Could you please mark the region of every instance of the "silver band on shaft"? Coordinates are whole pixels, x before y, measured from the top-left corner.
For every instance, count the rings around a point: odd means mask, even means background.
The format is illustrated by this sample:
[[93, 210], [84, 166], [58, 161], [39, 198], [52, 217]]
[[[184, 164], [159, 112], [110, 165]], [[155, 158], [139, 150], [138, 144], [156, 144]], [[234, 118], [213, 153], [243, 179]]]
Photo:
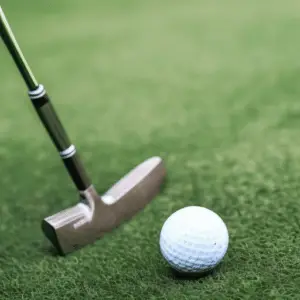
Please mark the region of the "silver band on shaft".
[[32, 100], [37, 99], [43, 97], [46, 93], [46, 91], [43, 85], [39, 84], [36, 90], [30, 91], [28, 93], [29, 96]]
[[66, 159], [72, 156], [76, 153], [76, 149], [74, 145], [73, 144], [71, 145], [66, 149], [60, 152], [59, 153], [62, 159]]

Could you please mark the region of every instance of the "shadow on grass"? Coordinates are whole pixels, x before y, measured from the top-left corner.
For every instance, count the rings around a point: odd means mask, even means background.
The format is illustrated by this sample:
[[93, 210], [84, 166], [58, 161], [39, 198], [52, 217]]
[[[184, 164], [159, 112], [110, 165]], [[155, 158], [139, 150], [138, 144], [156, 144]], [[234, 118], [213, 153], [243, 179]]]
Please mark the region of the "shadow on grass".
[[218, 265], [218, 266], [211, 270], [201, 273], [183, 273], [173, 269], [170, 266], [170, 271], [172, 279], [179, 281], [202, 281], [209, 277], [215, 277], [218, 273], [218, 271], [220, 267], [220, 265]]
[[56, 248], [55, 248], [51, 245], [43, 245], [41, 248], [41, 252], [42, 252], [47, 255], [55, 257], [61, 257], [61, 256], [57, 250]]

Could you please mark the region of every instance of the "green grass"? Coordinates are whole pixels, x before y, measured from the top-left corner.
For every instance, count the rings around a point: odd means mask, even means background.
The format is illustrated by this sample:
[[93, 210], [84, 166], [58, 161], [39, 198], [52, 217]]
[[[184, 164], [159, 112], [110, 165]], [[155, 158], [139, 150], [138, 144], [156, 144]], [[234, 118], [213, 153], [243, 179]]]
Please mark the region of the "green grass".
[[[46, 87], [65, 126], [89, 170], [99, 191], [103, 192], [132, 167], [152, 155], [161, 155], [165, 160], [168, 171], [168, 184], [161, 194], [135, 218], [93, 245], [64, 258], [52, 255], [40, 229], [40, 219], [75, 203], [77, 195], [57, 155], [27, 98], [25, 87], [4, 47], [0, 47], [0, 171], [0, 299], [69, 299], [181, 299], [300, 299], [300, 220], [300, 85], [299, 0], [285, 1], [173, 1], [120, 1], [26, 1], [2, 0], [2, 5], [24, 52], [37, 77]], [[159, 253], [158, 240], [162, 224], [173, 211], [188, 205], [200, 205], [216, 211], [227, 224], [230, 235], [230, 246], [222, 265], [210, 276], [196, 280], [179, 279], [174, 276]]]

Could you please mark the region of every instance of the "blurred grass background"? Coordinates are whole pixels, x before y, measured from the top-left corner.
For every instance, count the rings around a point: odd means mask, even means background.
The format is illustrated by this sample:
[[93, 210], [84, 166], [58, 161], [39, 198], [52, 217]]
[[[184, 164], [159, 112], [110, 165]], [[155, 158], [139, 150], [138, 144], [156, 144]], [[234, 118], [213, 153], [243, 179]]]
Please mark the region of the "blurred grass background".
[[[0, 169], [2, 175], [0, 179], [0, 299], [7, 299], [225, 299], [296, 299], [300, 297], [299, 221], [300, 119], [299, 52], [299, 1], [187, 1], [95, 1], [22, 1], [2, 0], [1, 4], [25, 55], [39, 81], [45, 85], [66, 128], [81, 154], [99, 191], [103, 192], [136, 164], [153, 155], [160, 155], [165, 159], [168, 170], [168, 184], [165, 190], [137, 217], [95, 244], [64, 258], [52, 256], [40, 230], [40, 219], [76, 203], [77, 196], [56, 152], [27, 99], [25, 87], [4, 46], [0, 47]], [[164, 221], [172, 212], [186, 205], [201, 205], [216, 211], [228, 225], [231, 240], [228, 253], [219, 269], [211, 276], [194, 281], [176, 279], [160, 255], [158, 245], [159, 232]]]

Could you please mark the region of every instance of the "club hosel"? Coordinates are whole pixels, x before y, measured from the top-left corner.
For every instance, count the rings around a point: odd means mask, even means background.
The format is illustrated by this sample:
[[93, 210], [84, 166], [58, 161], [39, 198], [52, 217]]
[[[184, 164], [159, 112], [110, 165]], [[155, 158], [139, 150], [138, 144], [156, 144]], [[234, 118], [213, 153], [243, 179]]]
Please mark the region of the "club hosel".
[[112, 209], [110, 205], [108, 205], [104, 202], [102, 197], [98, 194], [94, 186], [90, 184], [90, 187], [85, 190], [80, 192], [80, 204], [82, 208], [86, 211], [86, 216], [89, 221], [90, 230], [97, 232], [99, 232], [99, 225], [97, 225], [100, 212], [101, 214], [101, 222], [102, 226], [101, 230], [104, 232], [112, 230], [116, 226], [118, 219], [116, 214], [117, 210], [114, 208]]
[[91, 184], [87, 189], [80, 191], [79, 190], [80, 197], [82, 202], [86, 204], [92, 208], [92, 207], [94, 204], [95, 200], [99, 198], [99, 196], [94, 186], [94, 185]]

